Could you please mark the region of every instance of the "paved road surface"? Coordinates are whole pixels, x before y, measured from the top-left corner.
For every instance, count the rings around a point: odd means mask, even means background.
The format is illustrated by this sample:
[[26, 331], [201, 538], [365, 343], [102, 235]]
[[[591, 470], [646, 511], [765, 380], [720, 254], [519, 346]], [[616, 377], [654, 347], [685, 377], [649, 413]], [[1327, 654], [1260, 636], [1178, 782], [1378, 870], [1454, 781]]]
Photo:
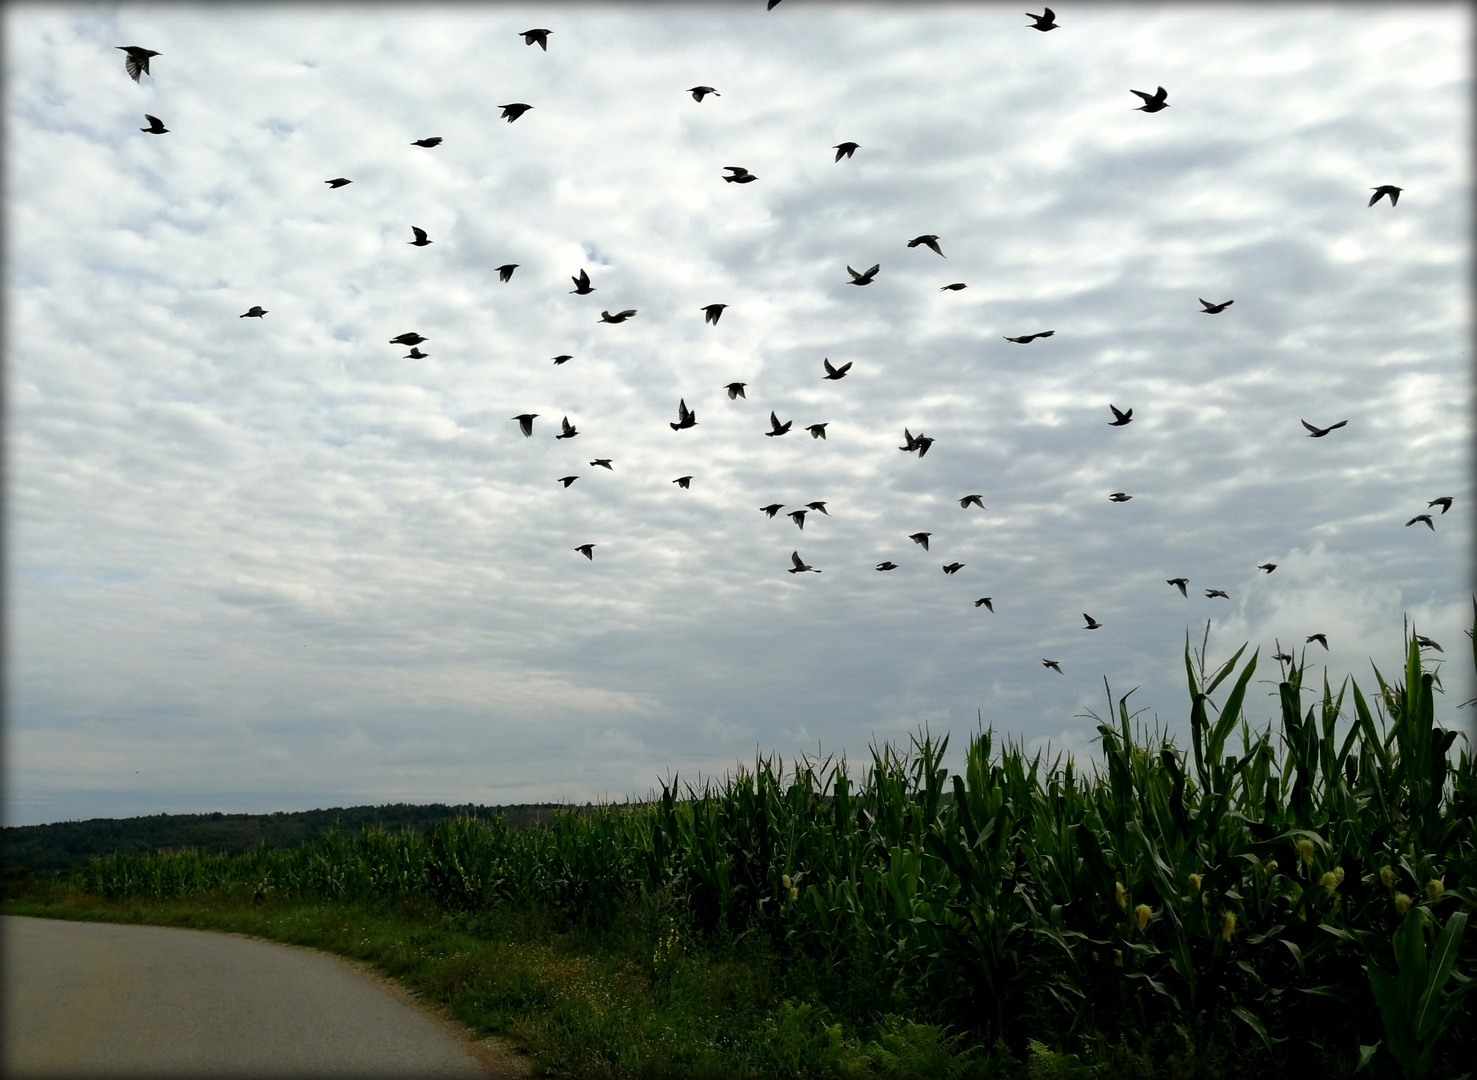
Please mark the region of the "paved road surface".
[[0, 919], [4, 967], [3, 1047], [0, 1051], [0, 1074], [8, 1078], [175, 1077], [307, 1078], [312, 1077], [486, 1078], [527, 1073], [520, 1060], [490, 1047], [458, 1040], [450, 1028], [337, 959], [321, 953], [232, 935], [164, 927], [88, 923], [8, 916]]

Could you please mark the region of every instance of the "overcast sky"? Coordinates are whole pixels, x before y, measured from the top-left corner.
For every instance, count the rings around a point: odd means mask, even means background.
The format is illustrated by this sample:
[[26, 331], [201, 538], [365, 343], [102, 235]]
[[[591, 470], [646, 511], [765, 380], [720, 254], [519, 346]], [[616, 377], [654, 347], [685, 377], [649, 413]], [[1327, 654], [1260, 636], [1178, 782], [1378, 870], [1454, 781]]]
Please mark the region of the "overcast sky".
[[[1469, 727], [1472, 515], [1470, 15], [1465, 5], [1058, 6], [1055, 31], [1033, 31], [1021, 5], [745, 3], [444, 6], [6, 5], [7, 823], [213, 810], [259, 812], [369, 803], [574, 801], [644, 795], [664, 777], [719, 775], [756, 754], [838, 753], [855, 763], [924, 725], [962, 745], [981, 720], [1011, 738], [1091, 756], [1105, 685], [1183, 736], [1189, 711], [1181, 652], [1209, 627], [1212, 662], [1250, 641], [1271, 681], [1277, 642], [1330, 674], [1369, 687], [1400, 669], [1402, 616], [1446, 648], [1439, 719]], [[131, 82], [119, 44], [157, 49], [150, 74]], [[1439, 495], [1455, 499], [1433, 530], [1404, 523]], [[1274, 716], [1270, 682], [1247, 700], [1254, 723]], [[1171, 107], [1147, 114], [1131, 91], [1161, 87]], [[905, 429], [936, 439], [925, 457], [899, 452]], [[1404, 188], [1398, 206], [1366, 204], [1382, 184]], [[679, 398], [697, 412], [697, 427], [673, 432]], [[842, 381], [823, 381], [823, 360], [854, 365]], [[422, 361], [390, 338], [424, 334]], [[1348, 425], [1314, 440], [1299, 422]], [[801, 530], [785, 515], [820, 499]], [[944, 256], [906, 243], [936, 233]], [[789, 574], [792, 551], [822, 572]], [[770, 410], [795, 427], [768, 438]], [[547, 52], [519, 36], [550, 28]], [[538, 413], [530, 439], [510, 417]], [[582, 267], [596, 292], [570, 295]], [[759, 179], [725, 184], [729, 164]], [[509, 124], [499, 105], [534, 106]]]

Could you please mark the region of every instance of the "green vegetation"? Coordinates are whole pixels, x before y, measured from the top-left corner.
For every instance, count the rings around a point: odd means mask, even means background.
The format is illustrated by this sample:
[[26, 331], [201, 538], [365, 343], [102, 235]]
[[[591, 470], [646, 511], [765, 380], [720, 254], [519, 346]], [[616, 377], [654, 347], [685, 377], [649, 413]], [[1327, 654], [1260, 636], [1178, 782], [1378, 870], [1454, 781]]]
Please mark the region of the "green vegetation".
[[1210, 672], [1185, 642], [1191, 733], [1184, 753], [1159, 733], [1136, 733], [1125, 694], [1098, 727], [1106, 766], [1089, 774], [976, 733], [960, 776], [941, 767], [948, 740], [919, 735], [906, 753], [880, 746], [860, 779], [842, 763], [760, 761], [720, 787], [666, 788], [655, 802], [557, 813], [549, 824], [513, 832], [502, 821], [446, 820], [423, 835], [374, 829], [290, 850], [215, 857], [191, 852], [97, 858], [71, 880], [83, 897], [13, 900], [6, 908], [242, 928], [371, 959], [482, 1030], [513, 1036], [547, 1072], [576, 1076], [1217, 1077], [1452, 1077], [1477, 1056], [1477, 1031], [1465, 1000], [1477, 974], [1477, 936], [1462, 933], [1477, 900], [1477, 772], [1471, 751], [1434, 721], [1438, 683], [1410, 636], [1403, 678], [1367, 698], [1352, 680], [1311, 691], [1298, 664], [1277, 683], [1278, 729], [1252, 730], [1242, 708], [1258, 664], [1241, 650]]

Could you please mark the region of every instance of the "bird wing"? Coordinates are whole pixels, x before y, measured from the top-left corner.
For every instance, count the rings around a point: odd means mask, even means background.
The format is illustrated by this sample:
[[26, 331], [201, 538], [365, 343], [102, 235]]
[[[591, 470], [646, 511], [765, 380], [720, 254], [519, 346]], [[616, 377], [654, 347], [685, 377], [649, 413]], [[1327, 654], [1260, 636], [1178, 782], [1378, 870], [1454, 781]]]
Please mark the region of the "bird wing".
[[880, 263], [868, 269], [863, 276], [869, 278], [870, 278], [880, 271]]
[[1048, 7], [1044, 7], [1042, 16], [1046, 22], [1054, 22], [1054, 13], [1052, 9]]
[[1162, 86], [1158, 86], [1153, 100], [1161, 103], [1165, 101], [1167, 97], [1167, 91]]
[[412, 230], [417, 240], [423, 240], [427, 239], [427, 235], [426, 231], [418, 227], [412, 226]]
[[830, 363], [828, 359], [823, 359], [823, 366], [829, 375], [836, 375], [836, 368]]
[[1320, 429], [1309, 423], [1305, 420], [1301, 420], [1302, 425], [1311, 433], [1317, 434], [1324, 429]]
[[1142, 98], [1146, 103], [1150, 103], [1154, 100], [1152, 96], [1144, 92], [1134, 90], [1129, 91]]
[[1331, 425], [1325, 430], [1330, 431], [1341, 428], [1347, 424], [1348, 420], [1344, 420]]
[[836, 370], [839, 375], [844, 375], [852, 366], [854, 362], [847, 362], [839, 369]]
[[792, 553], [792, 562], [796, 570], [804, 570], [808, 568], [796, 551]]
[[624, 318], [631, 317], [637, 314], [636, 309], [626, 309], [619, 313], [619, 317]]

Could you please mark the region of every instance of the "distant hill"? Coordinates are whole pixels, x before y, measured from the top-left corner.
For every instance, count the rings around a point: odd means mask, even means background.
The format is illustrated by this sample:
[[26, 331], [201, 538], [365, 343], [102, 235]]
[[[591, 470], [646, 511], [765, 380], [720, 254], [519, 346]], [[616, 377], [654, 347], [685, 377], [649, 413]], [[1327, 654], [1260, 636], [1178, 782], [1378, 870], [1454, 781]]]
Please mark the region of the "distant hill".
[[0, 859], [8, 879], [20, 876], [50, 877], [82, 868], [90, 857], [114, 853], [141, 854], [164, 849], [197, 848], [206, 853], [242, 854], [264, 843], [271, 849], [290, 848], [321, 839], [335, 824], [346, 837], [379, 824], [394, 833], [407, 826], [422, 833], [444, 818], [466, 815], [487, 819], [500, 814], [510, 828], [519, 829], [550, 818], [552, 812], [565, 804], [546, 803], [499, 806], [434, 804], [366, 806], [264, 814], [166, 814], [120, 819], [105, 818], [0, 828]]

